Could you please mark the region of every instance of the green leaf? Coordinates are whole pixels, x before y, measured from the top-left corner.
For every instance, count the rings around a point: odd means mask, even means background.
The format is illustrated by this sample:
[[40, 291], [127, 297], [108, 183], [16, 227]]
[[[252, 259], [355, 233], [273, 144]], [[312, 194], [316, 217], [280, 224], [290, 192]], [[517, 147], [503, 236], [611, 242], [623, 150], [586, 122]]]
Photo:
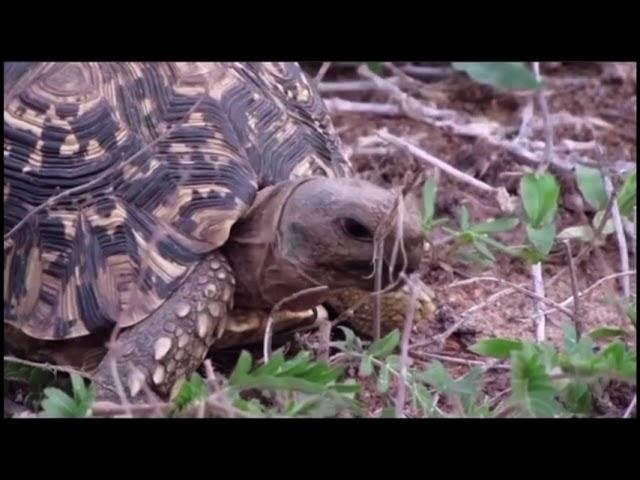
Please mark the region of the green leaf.
[[571, 381], [568, 385], [563, 393], [563, 398], [566, 408], [572, 413], [589, 415], [593, 411], [592, 396], [587, 384], [579, 381]]
[[468, 230], [469, 228], [470, 221], [469, 220], [469, 214], [468, 209], [463, 204], [460, 208], [459, 213], [459, 221], [460, 227], [463, 232]]
[[331, 388], [338, 393], [345, 394], [358, 394], [361, 390], [361, 386], [353, 379], [349, 379], [344, 382], [333, 386]]
[[398, 345], [400, 341], [400, 334], [399, 329], [396, 328], [386, 336], [374, 342], [369, 346], [368, 351], [369, 355], [378, 358], [383, 358], [394, 350]]
[[590, 331], [587, 335], [591, 337], [594, 340], [601, 340], [610, 338], [621, 337], [626, 337], [630, 336], [630, 333], [623, 329], [618, 327], [602, 326]]
[[378, 75], [380, 75], [383, 73], [384, 67], [382, 63], [383, 62], [366, 62], [370, 70]]
[[355, 348], [356, 344], [356, 337], [354, 331], [344, 326], [338, 326], [339, 329], [344, 333], [345, 337], [345, 350], [352, 350]]
[[44, 392], [46, 397], [42, 402], [42, 407], [43, 411], [41, 415], [45, 417], [62, 418], [71, 418], [80, 417], [77, 406], [73, 399], [66, 393], [59, 389], [50, 387], [45, 389]]
[[522, 349], [522, 342], [520, 341], [506, 338], [494, 338], [492, 339], [484, 339], [479, 341], [470, 347], [469, 350], [479, 355], [502, 359], [510, 358], [512, 352]]
[[416, 374], [417, 378], [430, 385], [441, 393], [447, 393], [455, 381], [440, 361], [434, 360], [426, 371], [420, 372]]
[[510, 230], [514, 228], [518, 225], [519, 221], [517, 218], [503, 218], [492, 220], [475, 225], [470, 229], [477, 233], [493, 233], [502, 232]]
[[473, 367], [462, 377], [456, 380], [452, 388], [452, 392], [460, 396], [464, 409], [467, 413], [471, 411], [474, 403], [481, 391], [481, 388], [483, 384], [482, 375], [482, 371], [480, 367]]
[[325, 385], [335, 381], [344, 373], [344, 367], [332, 368], [325, 364], [317, 363], [312, 368], [305, 372], [301, 377], [311, 382]]
[[198, 399], [206, 397], [208, 393], [208, 388], [202, 377], [195, 372], [188, 381], [184, 382], [173, 401], [174, 407], [176, 411], [182, 411]]
[[279, 371], [279, 375], [286, 376], [304, 376], [308, 371], [314, 367], [313, 363], [309, 361], [310, 353], [306, 351], [302, 351], [293, 359], [287, 362]]
[[479, 83], [486, 84], [498, 89], [509, 90], [534, 90], [539, 88], [540, 84], [536, 79], [533, 73], [521, 62], [453, 62], [452, 67], [457, 70], [466, 72], [472, 79]]
[[282, 350], [279, 350], [273, 354], [269, 360], [269, 361], [264, 364], [258, 368], [253, 372], [253, 376], [271, 376], [275, 374], [285, 362], [284, 354]]
[[473, 245], [484, 258], [490, 261], [496, 261], [494, 256], [486, 245], [481, 238], [474, 235], [472, 239]]
[[251, 369], [252, 363], [252, 358], [251, 354], [247, 350], [243, 350], [240, 355], [236, 365], [229, 379], [229, 384], [234, 385], [237, 380], [247, 374], [248, 374]]
[[386, 407], [384, 408], [383, 408], [379, 417], [380, 418], [395, 418], [395, 408], [393, 407]]
[[604, 178], [598, 169], [588, 167], [578, 164], [576, 167], [576, 171], [577, 183], [580, 191], [589, 204], [596, 210], [603, 210], [606, 208], [608, 201], [608, 197], [605, 185]]
[[382, 394], [386, 393], [389, 388], [389, 369], [385, 366], [380, 369], [377, 382], [377, 391]]
[[571, 352], [576, 348], [577, 344], [577, 332], [574, 324], [570, 322], [563, 322], [563, 339], [564, 347], [567, 352]]
[[627, 217], [631, 215], [636, 204], [636, 196], [637, 192], [636, 187], [636, 173], [634, 170], [625, 180], [618, 195], [618, 205], [621, 215]]
[[433, 219], [435, 212], [435, 203], [437, 191], [437, 186], [435, 177], [429, 177], [426, 181], [423, 187], [422, 194], [424, 210], [423, 215], [423, 223], [425, 226], [430, 224]]
[[373, 366], [371, 357], [368, 355], [363, 355], [363, 356], [360, 363], [359, 370], [359, 376], [362, 377], [367, 377], [373, 373]]
[[553, 220], [557, 208], [560, 191], [559, 186], [555, 178], [552, 174], [546, 173], [544, 174], [528, 174], [523, 176], [520, 183], [520, 196], [530, 224], [535, 228], [539, 228], [549, 223]]
[[[397, 355], [393, 354], [386, 357], [385, 361], [388, 366], [394, 370], [398, 372], [400, 371], [401, 359], [400, 355]], [[411, 358], [407, 356], [406, 362], [407, 360], [407, 367], [410, 367], [413, 363]]]
[[555, 398], [555, 389], [551, 380], [546, 372], [538, 352], [532, 347], [526, 344], [522, 350], [512, 352], [512, 361], [511, 382], [512, 386], [511, 401], [520, 408], [526, 415], [537, 417], [552, 417], [560, 410]]
[[415, 387], [415, 397], [425, 415], [431, 416], [433, 409], [433, 400], [431, 394], [427, 388], [424, 385], [418, 384]]
[[543, 255], [548, 255], [553, 246], [555, 237], [555, 223], [551, 223], [537, 229], [528, 224], [526, 226], [527, 235], [534, 247]]
[[234, 386], [243, 389], [259, 389], [272, 390], [297, 391], [314, 394], [323, 392], [326, 388], [322, 385], [316, 384], [303, 379], [292, 377], [255, 377], [247, 375], [242, 375], [234, 381]]

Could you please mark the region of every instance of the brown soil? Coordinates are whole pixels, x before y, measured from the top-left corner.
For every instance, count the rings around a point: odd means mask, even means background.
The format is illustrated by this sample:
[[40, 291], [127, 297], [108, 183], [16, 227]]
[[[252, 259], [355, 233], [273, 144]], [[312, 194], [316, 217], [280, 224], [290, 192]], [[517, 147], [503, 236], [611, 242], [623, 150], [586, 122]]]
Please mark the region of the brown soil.
[[[554, 131], [556, 145], [566, 139], [581, 142], [594, 141], [604, 149], [602, 158], [636, 162], [636, 68], [635, 64], [564, 63], [542, 69], [549, 87], [548, 100], [551, 114], [566, 112], [578, 118], [594, 118], [608, 123], [612, 128], [597, 128], [584, 124], [561, 123]], [[336, 114], [333, 119], [343, 141], [348, 146], [355, 146], [359, 137], [372, 136], [378, 129], [385, 128], [391, 133], [411, 140], [428, 152], [492, 186], [505, 186], [511, 195], [516, 195], [521, 174], [532, 169], [510, 154], [409, 118], [383, 116], [375, 114]], [[480, 281], [457, 286], [451, 284], [474, 277], [496, 277], [532, 290], [529, 267], [521, 261], [498, 254], [494, 265], [482, 266], [463, 264], [443, 248], [434, 248], [424, 257], [422, 277], [435, 293], [439, 308], [448, 310], [454, 317], [485, 301], [492, 295], [508, 287], [495, 282]], [[465, 347], [482, 337], [505, 336], [529, 340], [535, 340], [535, 329], [532, 319], [533, 303], [530, 297], [513, 291], [472, 314], [466, 323], [464, 336], [454, 335], [440, 353], [463, 358], [475, 358]], [[429, 86], [438, 92], [436, 107], [467, 112], [518, 129], [526, 99], [509, 93], [499, 93], [488, 87], [472, 83], [464, 75], [456, 74]], [[461, 205], [466, 205], [474, 222], [500, 215], [494, 202], [445, 174], [440, 174], [436, 216], [454, 218]], [[607, 325], [629, 327], [628, 322], [612, 301], [622, 293], [618, 281], [607, 281], [580, 300], [580, 316], [586, 329]], [[405, 172], [425, 168], [408, 154], [399, 153], [394, 155], [354, 156], [353, 161], [358, 175], [387, 187], [401, 183]], [[602, 277], [620, 270], [617, 244], [611, 235], [599, 252], [592, 253], [577, 265], [578, 289], [583, 290]], [[544, 267], [546, 297], [559, 303], [573, 294], [568, 270], [561, 273], [569, 263], [562, 244]], [[592, 218], [593, 212], [584, 213], [574, 207], [579, 192], [571, 174], [560, 173], [562, 197], [557, 216], [557, 232], [568, 226], [583, 224]], [[411, 343], [421, 342], [451, 326], [436, 320], [428, 325], [416, 325]], [[561, 341], [562, 325], [567, 319], [562, 313], [553, 313], [547, 316], [547, 338], [557, 344]], [[487, 387], [490, 397], [508, 388], [506, 373], [493, 373]], [[384, 94], [349, 94], [341, 98], [362, 101], [389, 101]], [[616, 388], [610, 396], [617, 398], [619, 405], [628, 405], [634, 393], [627, 389]], [[522, 227], [515, 232], [498, 237], [505, 243], [514, 244], [526, 241]], [[467, 368], [448, 364], [453, 375], [463, 373]], [[324, 80], [347, 79], [348, 73], [340, 72]], [[572, 243], [573, 256], [581, 249], [581, 245]], [[541, 128], [532, 137], [544, 141]], [[551, 285], [547, 285], [550, 279], [560, 273], [559, 279]], [[380, 407], [372, 403], [370, 411], [377, 411]], [[635, 292], [635, 276], [631, 276], [632, 287]], [[630, 261], [634, 269], [635, 254]]]

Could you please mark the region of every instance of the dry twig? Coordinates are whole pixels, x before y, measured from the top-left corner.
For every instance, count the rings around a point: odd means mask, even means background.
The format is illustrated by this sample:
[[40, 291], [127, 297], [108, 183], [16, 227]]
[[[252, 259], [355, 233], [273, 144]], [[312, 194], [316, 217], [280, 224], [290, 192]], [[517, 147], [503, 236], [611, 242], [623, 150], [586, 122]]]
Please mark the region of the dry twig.
[[[620, 266], [622, 271], [629, 271], [629, 257], [625, 233], [620, 212], [618, 206], [617, 200], [613, 194], [614, 190], [611, 180], [608, 175], [604, 175], [605, 186], [612, 200], [611, 214], [616, 234], [617, 241], [620, 260]], [[628, 300], [631, 295], [631, 288], [628, 276], [622, 276], [621, 280], [624, 297]]]
[[578, 339], [579, 339], [584, 331], [580, 314], [580, 310], [576, 271], [573, 258], [570, 242], [570, 240], [565, 240], [564, 242], [567, 252], [568, 261], [570, 270], [571, 285], [574, 301], [573, 309], [574, 313], [576, 330]]
[[514, 283], [495, 277], [475, 277], [463, 280], [450, 284], [451, 287], [459, 286], [478, 281], [490, 281], [497, 282], [510, 287], [532, 298], [537, 299], [552, 306], [569, 317], [573, 320], [573, 313], [560, 304], [543, 296], [541, 296]]
[[402, 335], [401, 346], [400, 375], [400, 382], [398, 385], [395, 408], [395, 418], [403, 418], [403, 412], [406, 395], [406, 387], [409, 341], [416, 307], [418, 291], [418, 273], [413, 273], [408, 280], [408, 284], [411, 290], [411, 295], [404, 322]]
[[623, 416], [623, 418], [629, 418], [631, 414], [631, 413], [636, 406], [637, 402], [637, 393], [633, 398], [630, 404], [626, 410]]
[[312, 287], [305, 289], [299, 291], [282, 299], [272, 308], [268, 318], [263, 340], [263, 361], [266, 363], [269, 359], [272, 351], [271, 347], [273, 331], [274, 316], [286, 302], [295, 300], [306, 294], [318, 293], [329, 290], [328, 286], [320, 285], [321, 286]]

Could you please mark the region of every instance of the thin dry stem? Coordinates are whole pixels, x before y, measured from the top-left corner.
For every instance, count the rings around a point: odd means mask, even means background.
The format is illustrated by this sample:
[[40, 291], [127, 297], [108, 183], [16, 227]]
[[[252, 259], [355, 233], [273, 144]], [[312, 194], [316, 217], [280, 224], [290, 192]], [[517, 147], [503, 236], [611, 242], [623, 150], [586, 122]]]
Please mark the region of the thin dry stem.
[[329, 290], [328, 286], [323, 285], [319, 286], [304, 289], [282, 299], [274, 305], [269, 315], [263, 339], [263, 360], [266, 364], [271, 356], [274, 316], [276, 312], [278, 312], [283, 304], [289, 301], [295, 300], [306, 294], [313, 293], [318, 293]]
[[570, 240], [565, 240], [564, 242], [567, 252], [568, 261], [570, 270], [571, 286], [574, 300], [573, 304], [573, 308], [575, 320], [575, 327], [579, 339], [584, 331], [584, 327], [582, 324], [582, 319], [580, 313], [579, 297], [578, 292], [576, 268], [575, 267], [571, 247]]
[[464, 173], [413, 144], [401, 138], [381, 130], [378, 134], [380, 138], [390, 143], [406, 149], [413, 155], [433, 166], [447, 173], [458, 180], [474, 187], [482, 191], [494, 193], [495, 189], [489, 185], [479, 180]]
[[[600, 279], [595, 282], [590, 286], [584, 290], [578, 293], [578, 297], [583, 297], [592, 290], [598, 287], [598, 286], [606, 281], [618, 278], [622, 276], [628, 276], [636, 274], [636, 270], [630, 270], [625, 272], [620, 272], [608, 275]], [[570, 304], [574, 299], [573, 295], [559, 303], [557, 305], [564, 307]], [[559, 310], [556, 308], [544, 311], [545, 314], [549, 314]]]
[[418, 288], [418, 274], [414, 273], [409, 277], [408, 284], [411, 291], [411, 295], [404, 322], [401, 343], [400, 378], [400, 382], [398, 385], [395, 408], [395, 418], [402, 418], [406, 395], [406, 387], [409, 341], [417, 302]]
[[527, 295], [532, 298], [537, 299], [552, 306], [569, 317], [573, 320], [573, 313], [558, 303], [543, 296], [537, 294], [518, 285], [496, 277], [475, 277], [463, 280], [450, 284], [451, 287], [459, 286], [479, 281], [491, 281], [500, 283], [509, 286], [515, 290]]
[[63, 372], [69, 374], [76, 374], [88, 380], [92, 380], [91, 375], [71, 367], [53, 365], [46, 363], [41, 363], [30, 361], [24, 360], [16, 357], [10, 356], [4, 356], [4, 361], [43, 369], [48, 370], [54, 372]]
[[109, 352], [109, 366], [110, 370], [118, 396], [126, 414], [131, 417], [132, 415], [131, 406], [125, 393], [121, 379], [118, 371], [116, 358], [116, 354], [117, 350], [115, 351]]
[[[541, 172], [545, 171], [553, 162], [553, 131], [550, 118], [549, 107], [544, 92], [544, 88], [540, 88], [535, 94], [541, 110], [543, 121], [543, 126], [545, 138], [545, 152], [544, 161], [539, 170]], [[539, 65], [539, 62], [533, 62], [533, 67], [535, 76], [538, 82], [542, 82]]]
[[637, 393], [633, 398], [630, 404], [626, 410], [623, 416], [623, 418], [629, 418], [631, 414], [631, 413], [636, 406], [637, 402]]
[[370, 114], [390, 116], [399, 116], [404, 114], [400, 107], [391, 104], [373, 103], [349, 101], [339, 98], [331, 98], [323, 100], [330, 113], [351, 113]]
[[321, 82], [324, 77], [329, 69], [332, 63], [333, 62], [323, 62], [316, 75], [314, 80], [317, 84]]
[[[612, 199], [612, 204], [611, 213], [615, 229], [620, 261], [620, 267], [622, 271], [629, 271], [629, 256], [625, 234], [621, 216], [616, 197], [611, 193], [614, 191], [612, 182], [608, 175], [604, 175], [605, 185], [608, 192]], [[628, 276], [621, 277], [621, 282], [624, 298], [628, 300], [631, 295], [631, 290], [629, 278]]]
[[448, 362], [458, 364], [470, 366], [480, 366], [487, 370], [491, 369], [510, 370], [510, 366], [497, 363], [482, 362], [482, 361], [464, 359], [438, 354], [427, 352], [411, 352], [410, 356], [419, 360], [426, 361], [430, 358]]

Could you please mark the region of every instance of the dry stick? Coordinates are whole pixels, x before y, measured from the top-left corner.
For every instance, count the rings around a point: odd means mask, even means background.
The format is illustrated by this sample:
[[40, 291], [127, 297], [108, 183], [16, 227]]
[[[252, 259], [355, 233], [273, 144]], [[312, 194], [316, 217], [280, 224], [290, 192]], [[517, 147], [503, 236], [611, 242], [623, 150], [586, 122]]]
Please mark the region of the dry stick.
[[399, 102], [404, 113], [411, 118], [421, 121], [434, 121], [438, 119], [451, 118], [456, 117], [456, 112], [452, 110], [439, 109], [427, 106], [422, 102], [410, 96], [404, 92], [397, 86], [385, 79], [379, 76], [370, 70], [367, 65], [363, 64], [358, 69], [359, 74], [373, 81], [382, 90], [390, 94], [393, 98]]
[[536, 299], [553, 306], [559, 311], [565, 314], [573, 320], [573, 312], [564, 307], [560, 304], [543, 296], [539, 295], [516, 284], [496, 277], [474, 277], [472, 278], [452, 283], [450, 287], [460, 286], [478, 281], [490, 281], [497, 282], [510, 287], [534, 299]]
[[266, 328], [263, 339], [263, 362], [268, 362], [271, 355], [271, 346], [273, 331], [274, 316], [284, 303], [291, 300], [295, 300], [308, 293], [317, 293], [330, 290], [327, 286], [323, 285], [319, 286], [313, 287], [301, 290], [289, 296], [282, 299], [274, 305], [269, 315]]
[[580, 314], [579, 296], [578, 293], [576, 269], [574, 263], [570, 242], [570, 240], [565, 240], [564, 242], [567, 252], [570, 271], [571, 285], [574, 300], [573, 307], [577, 337], [579, 339], [584, 331], [584, 328]]
[[630, 404], [626, 410], [623, 416], [623, 418], [629, 418], [631, 414], [631, 413], [636, 406], [637, 402], [637, 393], [632, 400]]
[[331, 336], [332, 324], [327, 318], [321, 321], [319, 329], [319, 348], [318, 357], [320, 361], [328, 363], [329, 359], [330, 344]]
[[[379, 88], [375, 82], [368, 80], [355, 80], [351, 81], [322, 82], [318, 84], [318, 90], [322, 93], [340, 93], [361, 92], [375, 90], [379, 90]], [[387, 79], [392, 83], [398, 83], [399, 79], [395, 77], [391, 77]]]
[[400, 68], [401, 70], [410, 75], [418, 77], [437, 79], [444, 78], [449, 76], [454, 73], [454, 70], [448, 67], [431, 67], [425, 66], [407, 65]]
[[506, 288], [492, 295], [485, 301], [479, 304], [473, 306], [463, 312], [459, 316], [462, 318], [457, 323], [441, 334], [437, 335], [432, 339], [422, 342], [415, 343], [409, 347], [412, 349], [431, 345], [435, 340], [439, 345], [442, 348], [450, 336], [466, 322], [471, 318], [471, 313], [484, 307], [494, 302], [501, 297], [514, 291], [514, 288]]
[[[613, 199], [611, 212], [617, 239], [620, 261], [620, 266], [622, 271], [629, 271], [629, 257], [625, 233], [617, 201], [612, 193], [614, 190], [611, 180], [608, 175], [604, 175], [605, 186], [609, 194]], [[625, 299], [629, 299], [631, 295], [630, 281], [628, 276], [621, 277], [623, 291]]]
[[405, 318], [402, 335], [401, 347], [400, 374], [400, 382], [398, 385], [395, 408], [395, 418], [403, 418], [403, 411], [406, 395], [406, 386], [408, 355], [409, 338], [411, 333], [411, 329], [416, 307], [418, 291], [417, 280], [419, 274], [415, 273], [409, 277], [408, 283], [411, 290], [411, 295]]
[[497, 363], [491, 363], [474, 360], [461, 359], [459, 358], [427, 352], [411, 352], [410, 356], [419, 360], [426, 361], [430, 358], [468, 366], [480, 366], [486, 369], [493, 369], [510, 370], [510, 366]]
[[16, 357], [10, 356], [4, 356], [4, 361], [43, 369], [55, 372], [57, 371], [62, 372], [69, 374], [76, 374], [80, 376], [89, 380], [92, 380], [92, 376], [88, 374], [70, 367], [52, 365], [47, 363], [41, 363], [24, 360]]
[[448, 173], [455, 178], [480, 190], [493, 193], [496, 189], [485, 183], [477, 179], [462, 172], [413, 144], [403, 139], [385, 131], [381, 131], [377, 133], [381, 139], [405, 149], [418, 158]]
[[534, 302], [534, 309], [536, 313], [535, 319], [536, 335], [536, 341], [540, 343], [544, 341], [546, 337], [546, 316], [545, 316], [541, 301], [546, 300], [545, 296], [544, 285], [542, 277], [542, 266], [539, 261], [531, 266], [531, 273], [535, 295]]
[[[545, 150], [544, 161], [538, 168], [539, 173], [545, 172], [553, 162], [553, 134], [548, 107], [544, 93], [544, 89], [540, 88], [535, 94], [541, 109], [543, 120], [543, 124], [545, 135]], [[546, 339], [546, 318], [540, 298], [534, 301], [534, 308], [537, 314], [535, 322], [536, 330], [536, 340], [540, 343]], [[544, 298], [545, 294], [541, 262], [538, 262], [531, 266], [531, 272], [534, 290], [537, 296]], [[543, 82], [539, 70], [539, 62], [533, 62], [534, 73], [538, 82]], [[578, 320], [574, 318], [574, 323]]]
[[125, 411], [126, 415], [132, 417], [131, 406], [125, 393], [119, 373], [117, 367], [117, 363], [116, 359], [117, 355], [117, 346], [114, 350], [110, 351], [109, 354], [111, 358], [109, 360], [109, 366], [110, 370], [116, 389], [118, 396], [123, 407]]
[[[582, 297], [592, 290], [596, 288], [601, 284], [606, 281], [624, 276], [636, 275], [636, 270], [631, 270], [624, 272], [620, 272], [608, 275], [600, 279], [590, 286], [584, 290], [578, 293], [578, 297]], [[574, 299], [573, 295], [557, 304], [563, 307], [569, 305]], [[546, 314], [552, 313], [558, 310], [556, 308], [543, 312]]]
[[341, 113], [339, 112], [355, 113], [374, 114], [392, 116], [398, 116], [403, 115], [402, 109], [396, 105], [379, 103], [354, 102], [338, 98], [331, 98], [323, 100], [330, 113]]
[[332, 62], [323, 62], [316, 75], [314, 81], [315, 79], [316, 84], [319, 84], [322, 80], [326, 74], [331, 65]]
[[[546, 170], [553, 161], [553, 147], [554, 139], [548, 104], [544, 92], [544, 88], [540, 88], [535, 94], [542, 112], [544, 135], [545, 135], [545, 153], [544, 158], [545, 160], [539, 171], [542, 172]], [[534, 73], [537, 81], [542, 83], [542, 79], [540, 73], [540, 67], [539, 62], [533, 62]]]

